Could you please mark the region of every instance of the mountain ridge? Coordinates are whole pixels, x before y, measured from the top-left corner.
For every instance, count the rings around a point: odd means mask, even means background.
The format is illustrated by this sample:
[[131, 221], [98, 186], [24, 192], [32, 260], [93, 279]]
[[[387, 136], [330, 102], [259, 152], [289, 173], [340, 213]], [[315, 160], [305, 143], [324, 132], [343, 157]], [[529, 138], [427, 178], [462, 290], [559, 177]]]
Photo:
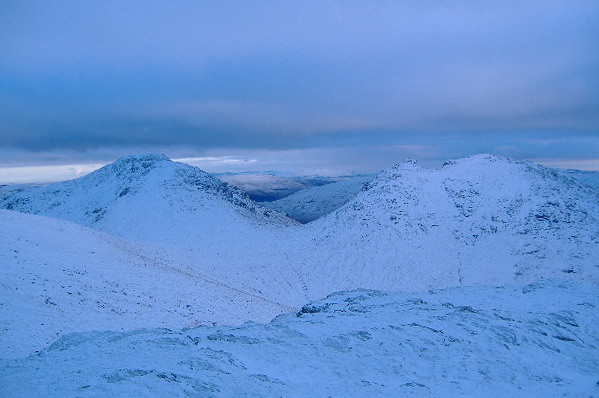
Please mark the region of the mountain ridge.
[[[159, 244], [164, 252], [184, 271], [214, 275], [214, 279], [270, 300], [289, 304], [322, 297], [334, 291], [364, 287], [385, 290], [420, 290], [460, 285], [526, 283], [545, 277], [599, 281], [599, 268], [594, 259], [599, 257], [599, 201], [594, 190], [559, 172], [533, 163], [485, 154], [448, 162], [438, 170], [424, 169], [414, 161], [403, 162], [381, 172], [351, 200], [336, 210], [306, 225], [297, 225], [273, 211], [274, 216], [263, 216], [269, 211], [240, 194], [241, 204], [228, 199], [240, 193], [194, 167], [177, 164], [160, 155], [143, 155], [127, 157], [71, 184], [89, 183], [92, 187], [110, 187], [112, 199], [129, 204], [113, 210], [110, 221], [105, 214], [92, 227], [135, 241]], [[91, 196], [80, 193], [70, 205], [79, 212], [80, 201]], [[54, 209], [52, 202], [41, 200], [47, 215], [52, 217]], [[105, 183], [114, 179], [113, 174], [120, 174], [125, 183], [117, 186]], [[51, 186], [39, 189], [59, 197], [61, 192]], [[123, 194], [131, 179], [137, 184]], [[94, 206], [88, 206], [92, 217], [97, 217]], [[145, 201], [129, 200], [136, 195]], [[143, 178], [152, 175], [148, 185]]]

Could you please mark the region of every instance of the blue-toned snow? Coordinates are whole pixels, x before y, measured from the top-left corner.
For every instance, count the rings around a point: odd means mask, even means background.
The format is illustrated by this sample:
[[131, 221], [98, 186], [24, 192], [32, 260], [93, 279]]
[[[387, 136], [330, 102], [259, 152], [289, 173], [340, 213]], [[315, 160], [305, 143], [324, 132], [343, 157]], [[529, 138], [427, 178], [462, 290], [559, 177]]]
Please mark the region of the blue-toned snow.
[[560, 172], [537, 165], [489, 155], [480, 155], [452, 162], [438, 170], [426, 170], [409, 161], [382, 172], [345, 205], [304, 226], [252, 201], [240, 191], [191, 166], [175, 163], [160, 154], [127, 157], [80, 179], [43, 187], [3, 190], [0, 200], [0, 278], [0, 396], [459, 396], [590, 396], [599, 394], [598, 372], [599, 198], [597, 191]]
[[464, 396], [506, 397], [525, 396], [591, 396], [599, 394], [599, 288], [559, 282], [546, 282], [522, 286], [453, 288], [445, 290], [409, 294], [362, 290], [336, 293], [265, 324], [252, 323], [236, 327], [202, 327], [178, 331], [163, 329], [145, 329], [126, 332], [95, 332], [71, 334], [63, 337], [41, 352], [22, 359], [0, 362], [0, 395], [4, 397], [42, 396], [46, 397], [141, 396], [231, 396], [340, 397], [389, 396], [443, 397]]

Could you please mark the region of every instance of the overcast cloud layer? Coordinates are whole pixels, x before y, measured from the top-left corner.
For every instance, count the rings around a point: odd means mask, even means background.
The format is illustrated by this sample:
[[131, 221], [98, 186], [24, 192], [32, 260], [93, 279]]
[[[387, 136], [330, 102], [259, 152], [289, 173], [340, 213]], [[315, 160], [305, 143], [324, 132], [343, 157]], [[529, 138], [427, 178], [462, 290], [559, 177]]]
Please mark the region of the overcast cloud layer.
[[398, 148], [397, 156], [411, 155], [406, 148], [418, 148], [412, 155], [430, 160], [488, 152], [523, 158], [597, 159], [599, 139], [599, 1], [448, 1], [444, 2], [262, 1], [173, 1], [130, 2], [116, 1], [4, 1], [0, 2], [0, 160], [2, 166], [50, 162], [99, 161], [137, 151], [158, 150], [173, 157], [298, 150], [313, 154], [330, 147], [332, 156], [341, 148], [359, 147], [374, 154], [382, 147]]

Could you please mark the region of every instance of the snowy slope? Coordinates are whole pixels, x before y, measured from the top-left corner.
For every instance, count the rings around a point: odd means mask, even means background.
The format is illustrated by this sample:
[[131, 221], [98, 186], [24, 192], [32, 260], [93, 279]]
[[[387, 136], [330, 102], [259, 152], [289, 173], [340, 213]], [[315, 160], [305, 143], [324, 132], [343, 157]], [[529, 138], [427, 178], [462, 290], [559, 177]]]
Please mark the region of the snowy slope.
[[350, 177], [325, 185], [303, 189], [292, 194], [282, 199], [270, 202], [263, 203], [265, 206], [286, 214], [291, 218], [302, 223], [307, 223], [315, 220], [335, 210], [340, 207], [358, 193], [363, 188], [364, 184], [373, 179], [373, 176], [365, 175], [358, 175]]
[[24, 355], [43, 348], [64, 334], [97, 330], [128, 330], [146, 327], [183, 328], [197, 325], [226, 324], [238, 324], [248, 320], [264, 322], [285, 311], [289, 311], [291, 307], [272, 302], [223, 284], [207, 275], [196, 272], [184, 272], [164, 255], [150, 248], [136, 244], [78, 225], [54, 219], [4, 210], [0, 210], [0, 352], [2, 358]]
[[165, 155], [147, 154], [125, 157], [82, 178], [41, 187], [26, 189], [0, 198], [0, 208], [58, 218], [91, 227], [123, 237], [144, 240], [180, 239], [190, 234], [210, 234], [216, 229], [230, 228], [237, 229], [265, 223], [292, 224], [291, 220], [250, 200], [243, 192], [216, 179], [196, 167], [170, 161]]
[[290, 268], [291, 262], [285, 250], [280, 248], [281, 237], [288, 226], [295, 225], [294, 221], [279, 213], [254, 202], [243, 192], [222, 182], [193, 166], [174, 162], [162, 155], [147, 154], [125, 157], [82, 178], [43, 187], [29, 188], [0, 198], [0, 208], [43, 215], [70, 221], [121, 237], [149, 244], [169, 256], [171, 262], [182, 272], [209, 275], [215, 280], [274, 301], [299, 304], [305, 300], [296, 272]]
[[339, 293], [306, 306], [302, 310], [279, 317], [267, 325], [250, 324], [239, 327], [203, 327], [179, 331], [148, 329], [131, 332], [94, 332], [65, 336], [37, 355], [10, 361], [0, 361], [0, 395], [4, 397], [42, 396], [50, 397], [125, 396], [203, 396], [367, 397], [378, 396], [454, 397], [459, 396], [498, 397], [596, 396], [599, 392], [599, 287], [545, 282], [519, 287], [479, 288], [456, 288], [425, 293], [409, 294], [361, 290]]
[[595, 283], [599, 283], [599, 201], [595, 192], [560, 172], [527, 162], [521, 162], [490, 155], [480, 155], [451, 162], [439, 170], [424, 169], [412, 162], [403, 163], [382, 173], [351, 201], [333, 213], [302, 227], [303, 253], [305, 282], [310, 288], [310, 298], [321, 297], [333, 291], [362, 287], [386, 290], [417, 290], [462, 285], [526, 283], [546, 278], [568, 279]]

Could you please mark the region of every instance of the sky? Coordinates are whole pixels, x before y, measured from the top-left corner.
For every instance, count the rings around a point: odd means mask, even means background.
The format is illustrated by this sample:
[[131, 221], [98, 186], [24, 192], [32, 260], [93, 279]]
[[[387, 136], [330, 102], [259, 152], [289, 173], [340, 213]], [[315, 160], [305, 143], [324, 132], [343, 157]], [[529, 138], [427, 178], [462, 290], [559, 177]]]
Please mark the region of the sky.
[[0, 182], [71, 178], [119, 157], [135, 153], [159, 152], [176, 159], [191, 159], [210, 171], [301, 169], [379, 171], [409, 157], [431, 166], [447, 159], [487, 152], [556, 166], [599, 170], [599, 1], [535, 1], [267, 1], [51, 1], [5, 0], [0, 2]]

